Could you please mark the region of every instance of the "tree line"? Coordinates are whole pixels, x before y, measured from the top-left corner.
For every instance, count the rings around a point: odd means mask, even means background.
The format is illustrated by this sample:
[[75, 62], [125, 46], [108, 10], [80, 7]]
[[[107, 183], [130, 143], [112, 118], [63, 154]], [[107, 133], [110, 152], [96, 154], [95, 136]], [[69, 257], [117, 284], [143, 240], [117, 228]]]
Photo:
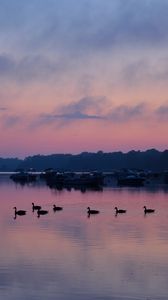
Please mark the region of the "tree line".
[[146, 169], [154, 171], [161, 171], [168, 170], [168, 150], [160, 151], [154, 149], [150, 149], [145, 151], [137, 151], [133, 150], [126, 153], [120, 152], [122, 151], [106, 153], [102, 151], [99, 151], [95, 153], [89, 152], [83, 152], [79, 154], [62, 154], [40, 155], [29, 156], [24, 159], [14, 158], [0, 158], [0, 172], [10, 171], [21, 170], [21, 169], [28, 170], [32, 168], [37, 171], [42, 171], [48, 168], [52, 168], [61, 171], [110, 171], [116, 169]]

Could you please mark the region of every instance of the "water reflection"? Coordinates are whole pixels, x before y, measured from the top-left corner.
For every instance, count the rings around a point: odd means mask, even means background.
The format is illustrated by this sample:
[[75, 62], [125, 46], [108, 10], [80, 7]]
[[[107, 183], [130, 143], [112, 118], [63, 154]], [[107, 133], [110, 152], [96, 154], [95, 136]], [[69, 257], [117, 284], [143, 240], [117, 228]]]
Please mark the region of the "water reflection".
[[[167, 228], [168, 210], [167, 192], [161, 190], [157, 191], [147, 191], [143, 189], [107, 189], [102, 192], [96, 191], [87, 191], [83, 193], [73, 190], [69, 191], [65, 190], [54, 192], [47, 187], [39, 184], [20, 188], [6, 179], [0, 185], [1, 200], [0, 223], [1, 246], [0, 251], [0, 299], [25, 300], [43, 299], [47, 300], [56, 299], [68, 300], [75, 299], [81, 300], [100, 299], [138, 299], [167, 299], [168, 289], [168, 232]], [[43, 210], [48, 210], [48, 214], [37, 219], [37, 212], [32, 213], [32, 203], [39, 203]], [[27, 210], [26, 216], [13, 218], [13, 206]], [[91, 215], [88, 219], [87, 206], [100, 211], [99, 215]], [[155, 208], [155, 214], [144, 215], [143, 206]], [[125, 214], [115, 216], [114, 206], [128, 210]], [[60, 214], [54, 213], [53, 208], [54, 203], [63, 208]]]

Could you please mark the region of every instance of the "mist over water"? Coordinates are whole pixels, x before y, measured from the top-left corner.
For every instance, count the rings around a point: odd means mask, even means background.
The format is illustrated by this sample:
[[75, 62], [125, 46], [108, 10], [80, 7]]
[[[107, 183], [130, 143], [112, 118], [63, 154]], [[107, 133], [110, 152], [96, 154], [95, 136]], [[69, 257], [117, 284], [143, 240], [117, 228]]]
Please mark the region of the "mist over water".
[[[84, 300], [96, 299], [109, 300], [128, 300], [132, 299], [137, 300], [163, 300], [167, 300], [168, 290], [168, 231], [167, 227], [168, 215], [168, 190], [126, 189], [116, 189], [108, 188], [101, 191], [89, 191], [83, 192], [75, 190], [51, 190], [47, 186], [38, 183], [22, 186], [14, 183], [7, 177], [0, 176], [0, 199], [1, 203], [0, 216], [0, 234], [1, 238], [0, 257], [0, 299], [7, 300], [35, 300], [39, 299]], [[32, 210], [32, 201], [50, 212], [46, 215], [37, 217], [37, 212]], [[14, 219], [14, 206], [27, 211], [26, 216], [18, 216]], [[87, 206], [99, 210], [100, 214], [87, 216]], [[114, 206], [128, 210], [125, 214], [115, 215]], [[156, 209], [154, 214], [144, 214], [143, 210], [143, 206]], [[63, 207], [63, 211], [53, 212], [53, 204]]]

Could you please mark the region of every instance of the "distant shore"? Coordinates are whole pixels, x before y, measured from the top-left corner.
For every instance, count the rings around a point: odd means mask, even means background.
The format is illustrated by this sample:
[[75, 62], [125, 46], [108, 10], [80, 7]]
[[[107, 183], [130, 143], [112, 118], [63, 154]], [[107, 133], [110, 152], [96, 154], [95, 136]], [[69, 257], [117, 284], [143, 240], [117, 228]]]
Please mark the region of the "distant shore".
[[128, 169], [135, 170], [149, 170], [155, 172], [162, 172], [168, 170], [168, 150], [160, 151], [154, 149], [150, 149], [145, 151], [135, 151], [133, 150], [126, 153], [120, 152], [112, 152], [106, 153], [102, 151], [99, 151], [95, 153], [87, 152], [83, 152], [79, 154], [62, 154], [40, 155], [36, 155], [27, 157], [23, 160], [18, 158], [0, 158], [0, 172], [11, 172], [19, 170], [33, 170], [39, 172], [43, 171], [50, 168], [58, 171], [87, 172], [93, 171], [106, 172], [110, 172], [114, 170]]

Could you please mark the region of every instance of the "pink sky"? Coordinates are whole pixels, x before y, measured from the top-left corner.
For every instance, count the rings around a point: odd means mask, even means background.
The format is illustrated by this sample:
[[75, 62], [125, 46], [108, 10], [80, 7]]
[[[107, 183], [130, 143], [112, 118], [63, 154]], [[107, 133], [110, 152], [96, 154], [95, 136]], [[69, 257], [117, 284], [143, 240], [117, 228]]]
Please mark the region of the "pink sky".
[[[166, 134], [168, 129], [168, 91], [167, 82], [168, 66], [167, 45], [168, 37], [165, 31], [165, 23], [167, 19], [165, 12], [168, 4], [154, 1], [153, 5], [145, 0], [138, 4], [139, 10], [134, 6], [133, 2], [128, 0], [127, 7], [120, 6], [120, 1], [103, 4], [99, 1], [91, 0], [89, 8], [86, 0], [81, 1], [72, 8], [74, 4], [73, 0], [65, 1], [61, 4], [52, 2], [50, 6], [41, 0], [41, 7], [32, 1], [31, 5], [24, 4], [16, 0], [15, 7], [10, 3], [2, 7], [0, 14], [5, 15], [6, 19], [2, 18], [0, 50], [0, 130], [1, 140], [0, 157], [17, 156], [22, 157], [35, 154], [66, 153], [78, 153], [84, 151], [128, 151], [134, 149], [144, 150], [151, 148], [162, 150], [167, 148]], [[18, 16], [18, 11], [22, 12]]]

